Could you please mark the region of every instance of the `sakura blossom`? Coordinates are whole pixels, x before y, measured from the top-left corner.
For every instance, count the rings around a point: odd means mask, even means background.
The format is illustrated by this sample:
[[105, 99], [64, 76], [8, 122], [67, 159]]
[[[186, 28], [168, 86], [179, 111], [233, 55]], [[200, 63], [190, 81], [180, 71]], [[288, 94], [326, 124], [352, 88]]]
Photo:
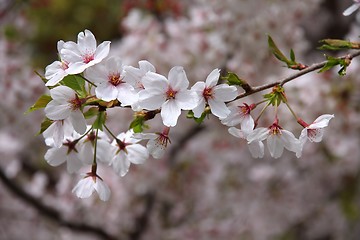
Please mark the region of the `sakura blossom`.
[[348, 16], [350, 15], [360, 8], [360, 1], [358, 0], [353, 0], [354, 2], [351, 6], [344, 10], [343, 14], [344, 16]]
[[47, 117], [52, 120], [62, 120], [69, 119], [72, 125], [77, 132], [81, 134], [85, 133], [86, 129], [86, 122], [83, 114], [81, 110], [82, 104], [83, 103], [75, 91], [68, 87], [64, 86], [58, 86], [50, 90], [50, 94], [52, 99], [47, 105], [44, 110]]
[[[263, 158], [264, 156], [264, 144], [260, 140], [258, 141], [253, 141], [248, 143], [248, 147], [252, 157], [257, 158]], [[248, 129], [242, 130], [234, 127], [230, 127], [228, 130], [229, 133], [235, 137], [243, 139], [246, 139], [253, 130], [249, 131], [246, 130]]]
[[301, 133], [299, 139], [302, 145], [308, 140], [311, 142], [318, 142], [322, 141], [323, 135], [326, 127], [328, 126], [329, 122], [335, 116], [332, 114], [324, 114], [315, 119], [315, 121], [309, 125], [304, 122], [305, 121], [300, 121], [304, 128]]
[[68, 75], [69, 74], [65, 71], [68, 69], [68, 63], [62, 59], [65, 58], [62, 56], [61, 51], [63, 49], [64, 41], [60, 40], [57, 44], [57, 47], [60, 59], [47, 66], [45, 70], [45, 77], [48, 81], [46, 82], [45, 86], [53, 86], [59, 83], [64, 77]]
[[43, 133], [44, 139], [45, 137], [45, 142], [51, 140], [53, 143], [55, 147], [60, 147], [65, 139], [70, 136], [73, 133], [74, 129], [68, 117], [67, 119], [63, 120], [55, 120]]
[[281, 156], [285, 147], [288, 150], [296, 153], [297, 157], [301, 157], [301, 144], [299, 140], [294, 136], [294, 134], [289, 131], [282, 129], [283, 128], [276, 123], [274, 123], [268, 128], [260, 127], [255, 129], [246, 137], [249, 145], [254, 142], [258, 142], [267, 139], [267, 146], [269, 150], [272, 157], [277, 158], [281, 157]]
[[198, 106], [193, 109], [194, 116], [198, 118], [202, 115], [207, 103], [209, 105], [212, 113], [219, 118], [224, 118], [226, 117], [231, 113], [226, 104], [224, 103], [235, 99], [237, 95], [237, 88], [234, 86], [230, 86], [226, 84], [221, 84], [217, 85], [220, 75], [220, 69], [214, 69], [207, 77], [205, 82], [198, 82], [190, 89], [196, 92], [199, 98]]
[[251, 115], [250, 114], [251, 110], [255, 108], [255, 104], [251, 104], [250, 106], [244, 102], [243, 106], [230, 106], [229, 108], [230, 112], [228, 116], [225, 118], [221, 119], [221, 123], [227, 126], [235, 126], [239, 124], [241, 125], [241, 130], [248, 133], [252, 131], [255, 125], [254, 126], [254, 121]]
[[110, 41], [103, 41], [98, 47], [97, 45], [95, 37], [91, 31], [87, 30], [78, 34], [77, 43], [70, 41], [64, 43], [62, 48], [60, 52], [63, 60], [68, 64], [68, 68], [65, 70], [69, 74], [77, 74], [82, 73], [85, 69], [90, 67], [102, 61], [106, 57], [108, 56], [110, 49]]
[[75, 139], [80, 136], [75, 132], [71, 136], [66, 139], [59, 148], [51, 144], [51, 140], [46, 142], [51, 146], [46, 152], [44, 157], [48, 164], [55, 167], [60, 165], [66, 162], [67, 167], [67, 171], [71, 174], [76, 172], [80, 170], [81, 167], [85, 165], [85, 163], [83, 162], [78, 150], [79, 146], [78, 141]]
[[110, 197], [111, 193], [110, 189], [109, 188], [105, 182], [97, 175], [91, 174], [93, 173], [88, 173], [85, 177], [80, 180], [72, 190], [73, 193], [79, 198], [89, 198], [93, 193], [95, 191], [98, 193], [99, 197], [102, 201], [108, 201]]
[[196, 93], [187, 89], [189, 84], [186, 74], [183, 68], [179, 66], [175, 66], [169, 72], [168, 79], [158, 73], [148, 72], [143, 78], [143, 82], [144, 90], [139, 92], [139, 106], [144, 109], [151, 110], [155, 110], [161, 108], [161, 117], [165, 126], [172, 127], [176, 125], [182, 110], [192, 110], [198, 103], [199, 99]]
[[151, 156], [157, 159], [159, 159], [163, 157], [168, 144], [171, 143], [169, 136], [168, 137], [170, 128], [166, 127], [162, 132], [156, 133], [143, 133], [135, 134], [134, 136], [135, 138], [139, 138], [144, 140], [148, 140], [146, 147]]
[[134, 88], [128, 83], [124, 81], [125, 72], [123, 71], [123, 67], [121, 59], [115, 57], [111, 57], [106, 59], [102, 62], [94, 66], [87, 69], [84, 74], [87, 79], [95, 84], [96, 84], [95, 92], [97, 97], [105, 101], [109, 101], [117, 99], [120, 101], [122, 106], [127, 106], [132, 104], [136, 100], [135, 95]]
[[125, 133], [120, 133], [117, 138], [113, 140], [112, 145], [112, 152], [113, 156], [110, 162], [110, 166], [112, 166], [115, 172], [122, 177], [126, 175], [130, 167], [131, 163], [136, 164], [140, 164], [144, 163], [149, 156], [149, 154], [146, 148], [138, 143], [141, 139], [137, 139], [133, 137], [134, 131], [130, 130]]

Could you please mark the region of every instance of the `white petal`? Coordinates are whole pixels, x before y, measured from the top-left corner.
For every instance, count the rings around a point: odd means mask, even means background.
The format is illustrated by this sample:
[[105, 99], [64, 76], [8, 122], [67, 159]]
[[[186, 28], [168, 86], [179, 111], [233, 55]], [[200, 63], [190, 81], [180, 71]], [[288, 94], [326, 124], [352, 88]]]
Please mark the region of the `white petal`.
[[267, 139], [267, 145], [270, 153], [272, 157], [277, 158], [281, 157], [282, 154], [284, 149], [283, 143], [280, 140], [279, 136], [277, 135], [270, 134], [268, 138]]
[[76, 92], [70, 88], [66, 86], [58, 86], [50, 90], [50, 94], [53, 100], [54, 100], [61, 103], [67, 102], [70, 100], [75, 98], [76, 94]]
[[71, 63], [69, 64], [69, 68], [65, 70], [68, 74], [77, 74], [81, 73], [88, 67], [89, 67], [88, 65], [83, 62], [74, 62], [76, 63]]
[[63, 104], [59, 104], [59, 103], [53, 100], [52, 99], [47, 105], [44, 110], [45, 114], [49, 119], [54, 120], [61, 120], [65, 119], [69, 116], [71, 112], [70, 105], [67, 103]]
[[135, 92], [133, 87], [129, 84], [127, 83], [123, 83], [117, 86], [118, 94], [117, 99], [121, 102], [121, 106], [127, 106], [131, 105], [136, 101], [138, 100], [137, 96], [138, 96]]
[[175, 100], [180, 108], [184, 110], [190, 110], [196, 107], [199, 103], [199, 97], [196, 93], [196, 92], [188, 90], [183, 90], [185, 91], [181, 91], [176, 94]]
[[149, 155], [148, 151], [147, 151], [146, 147], [143, 146], [139, 144], [133, 144], [126, 147], [126, 148], [128, 152], [128, 158], [131, 163], [136, 164], [142, 164], [148, 159]]
[[213, 114], [218, 117], [221, 118], [225, 118], [230, 114], [230, 110], [229, 110], [224, 102], [217, 101], [212, 99], [209, 99], [208, 102], [209, 105], [212, 113]]
[[138, 103], [140, 107], [144, 109], [151, 110], [159, 109], [166, 100], [166, 98], [164, 94], [161, 94], [155, 95], [152, 93], [147, 91], [147, 90], [143, 90], [139, 92], [139, 101]]
[[290, 131], [285, 130], [281, 130], [281, 132], [280, 139], [285, 148], [289, 150], [290, 151], [297, 153], [298, 156], [302, 150], [300, 141], [297, 139], [295, 137]]
[[198, 106], [192, 109], [193, 112], [195, 117], [198, 118], [200, 118], [203, 112], [204, 112], [205, 106], [206, 105], [205, 102], [204, 98], [202, 98], [199, 103]]
[[182, 66], [175, 66], [169, 71], [169, 75], [168, 78], [169, 84], [173, 90], [177, 91], [187, 89], [189, 82], [187, 78], [186, 74]]
[[180, 108], [174, 100], [168, 100], [162, 105], [161, 114], [161, 115], [163, 122], [164, 125], [170, 127], [174, 127], [177, 123], [178, 117], [179, 117], [181, 113], [181, 109]]
[[205, 83], [206, 81], [206, 87], [211, 87], [215, 86], [218, 82], [220, 75], [220, 70], [218, 69], [214, 69], [207, 77]]
[[191, 87], [191, 91], [196, 91], [197, 93], [202, 95], [205, 88], [205, 83], [203, 82], [197, 82]]
[[256, 142], [253, 142], [248, 144], [248, 146], [249, 150], [252, 155], [252, 157], [257, 158], [263, 158], [264, 154], [264, 144], [260, 141]]
[[102, 83], [104, 84], [100, 84], [96, 87], [95, 91], [97, 98], [99, 98], [105, 101], [109, 101], [114, 100], [118, 97], [118, 91], [117, 87], [107, 82]]
[[80, 160], [82, 160], [84, 164], [92, 165], [93, 159], [94, 150], [91, 142], [87, 141], [86, 142], [82, 142], [84, 143], [82, 144], [79, 152], [80, 154]]
[[267, 138], [269, 134], [269, 129], [267, 128], [261, 128], [261, 127], [253, 130], [247, 137], [248, 144], [254, 141], [261, 141]]
[[115, 172], [122, 177], [125, 176], [128, 171], [130, 166], [130, 162], [127, 157], [125, 153], [122, 151], [121, 151], [114, 157], [111, 163], [112, 167], [113, 167]]
[[108, 141], [101, 139], [99, 139], [97, 143], [97, 159], [102, 162], [105, 163], [109, 164], [110, 162], [113, 158], [116, 151], [116, 150]]
[[230, 127], [228, 130], [229, 133], [235, 137], [245, 139], [244, 133], [239, 129], [238, 129], [234, 127]]
[[222, 84], [215, 86], [213, 89], [213, 95], [215, 99], [219, 101], [226, 102], [233, 100], [237, 97], [237, 88], [234, 86], [230, 86], [226, 84]]
[[74, 110], [76, 111], [71, 111], [69, 118], [76, 132], [77, 132], [80, 134], [84, 134], [86, 131], [86, 122], [85, 118], [83, 114], [80, 110]]
[[80, 32], [78, 35], [78, 39], [77, 44], [78, 42], [78, 47], [83, 50], [83, 53], [87, 51], [95, 51], [96, 47], [96, 41], [95, 37], [92, 32], [86, 29], [84, 32]]
[[67, 156], [67, 171], [71, 174], [76, 172], [84, 165], [82, 161], [80, 160], [79, 155], [79, 154], [74, 151], [71, 151]]
[[161, 94], [161, 93], [165, 94], [168, 89], [168, 83], [167, 79], [163, 76], [159, 74], [153, 72], [149, 72], [145, 74], [141, 81], [145, 89], [152, 93], [157, 94]]
[[109, 188], [104, 181], [98, 178], [96, 178], [96, 182], [94, 187], [98, 194], [100, 199], [103, 201], [108, 201], [110, 197], [111, 193], [111, 192]]
[[161, 144], [159, 144], [157, 140], [151, 139], [153, 140], [148, 141], [147, 146], [147, 148], [149, 152], [154, 158], [159, 159], [163, 157], [165, 152], [165, 146]]
[[320, 128], [316, 129], [307, 129], [307, 138], [312, 142], [321, 142], [324, 134], [324, 130], [323, 128]]
[[100, 44], [97, 48], [95, 52], [94, 59], [96, 62], [100, 62], [102, 60], [106, 57], [108, 56], [110, 49], [110, 41], [104, 41], [104, 42]]
[[313, 123], [308, 126], [308, 128], [312, 129], [319, 128], [323, 128], [328, 126], [329, 122], [333, 117], [334, 119], [334, 115], [326, 114], [319, 116]]
[[95, 184], [92, 178], [93, 177], [87, 177], [82, 179], [81, 179], [72, 190], [73, 193], [79, 198], [88, 198], [91, 196], [95, 189]]
[[253, 118], [248, 114], [246, 115], [242, 118], [241, 126], [241, 130], [246, 134], [246, 136], [252, 132], [254, 128], [255, 125], [254, 122]]
[[348, 16], [350, 15], [358, 9], [359, 9], [360, 5], [359, 3], [354, 3], [354, 4], [347, 8], [343, 13], [344, 16]]
[[63, 146], [59, 148], [51, 148], [47, 150], [44, 157], [48, 164], [55, 167], [60, 165], [65, 162], [67, 153], [67, 147]]
[[142, 60], [138, 62], [139, 64], [139, 68], [140, 68], [142, 72], [146, 73], [147, 72], [154, 72], [156, 71], [154, 66], [149, 62], [145, 60]]

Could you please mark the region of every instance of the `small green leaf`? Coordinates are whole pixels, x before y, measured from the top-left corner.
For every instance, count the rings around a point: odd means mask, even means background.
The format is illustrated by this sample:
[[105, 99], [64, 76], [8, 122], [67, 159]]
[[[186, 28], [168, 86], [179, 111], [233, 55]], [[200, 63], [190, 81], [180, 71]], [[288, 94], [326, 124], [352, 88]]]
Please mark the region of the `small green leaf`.
[[281, 61], [286, 63], [287, 65], [291, 65], [291, 61], [281, 52], [269, 34], [268, 36], [268, 45], [270, 49], [270, 50], [274, 55], [275, 57]]
[[295, 54], [292, 48], [290, 51], [290, 58], [292, 62], [295, 62]]
[[350, 42], [345, 40], [333, 39], [324, 39], [319, 42], [323, 44], [319, 49], [324, 50], [336, 50], [351, 49], [353, 48], [353, 44]]
[[105, 124], [106, 118], [106, 111], [100, 111], [97, 116], [97, 117], [92, 126], [93, 126], [93, 129], [98, 129], [103, 130], [103, 125]]
[[53, 121], [47, 118], [45, 118], [41, 124], [40, 131], [35, 135], [39, 135], [41, 134], [46, 130], [50, 127], [49, 126], [53, 123]]
[[195, 122], [199, 124], [200, 124], [204, 121], [205, 117], [209, 114], [210, 110], [209, 109], [205, 109], [205, 110], [199, 118], [196, 118], [194, 115], [193, 111], [190, 110], [187, 114], [186, 117], [190, 119], [194, 119]]
[[27, 114], [33, 111], [43, 108], [45, 108], [48, 103], [52, 100], [51, 96], [47, 95], [43, 95], [33, 104], [35, 105], [33, 105], [24, 113]]
[[86, 96], [85, 84], [85, 80], [80, 76], [76, 75], [67, 75], [61, 82], [61, 84], [66, 86], [74, 90], [82, 97]]
[[143, 132], [143, 130], [149, 128], [148, 125], [145, 124], [145, 120], [143, 116], [137, 116], [130, 124], [129, 129], [133, 129], [134, 132], [137, 133]]
[[237, 85], [241, 86], [242, 85], [244, 81], [238, 77], [235, 73], [229, 72], [228, 72], [226, 76], [222, 77], [222, 79], [226, 80], [228, 85]]
[[92, 107], [90, 108], [84, 113], [84, 117], [87, 119], [91, 118], [95, 116], [99, 113], [99, 111], [98, 107]]

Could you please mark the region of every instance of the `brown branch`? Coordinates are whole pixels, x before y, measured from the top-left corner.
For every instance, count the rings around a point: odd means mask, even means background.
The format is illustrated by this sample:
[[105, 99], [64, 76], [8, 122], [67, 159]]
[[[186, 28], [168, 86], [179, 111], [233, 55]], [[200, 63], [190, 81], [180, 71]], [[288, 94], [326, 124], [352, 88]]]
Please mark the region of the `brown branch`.
[[89, 234], [94, 234], [103, 239], [110, 240], [114, 240], [118, 238], [116, 238], [103, 230], [103, 229], [89, 225], [84, 223], [71, 221], [64, 219], [59, 211], [44, 204], [40, 199], [36, 198], [25, 191], [17, 184], [12, 180], [8, 178], [2, 168], [0, 166], [0, 179], [7, 188], [21, 200], [35, 209], [42, 215], [52, 220], [58, 224], [66, 227], [72, 230]]
[[[324, 67], [328, 61], [322, 61], [324, 62], [316, 63], [304, 69], [299, 71], [294, 74], [287, 77], [281, 80], [256, 87], [252, 87], [250, 91], [246, 91], [234, 99], [237, 100], [261, 91], [271, 88], [275, 86], [280, 85], [282, 86], [288, 82], [298, 78], [301, 76], [314, 71], [320, 69]], [[341, 57], [339, 58], [343, 59], [348, 58], [348, 59], [352, 59], [356, 57], [360, 56], [360, 51], [358, 51]]]

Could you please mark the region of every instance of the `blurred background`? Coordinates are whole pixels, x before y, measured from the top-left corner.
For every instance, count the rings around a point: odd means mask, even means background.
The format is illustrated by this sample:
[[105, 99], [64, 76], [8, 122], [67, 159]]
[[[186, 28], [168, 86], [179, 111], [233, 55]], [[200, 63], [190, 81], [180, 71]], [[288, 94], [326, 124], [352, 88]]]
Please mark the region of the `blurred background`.
[[[285, 86], [289, 101], [299, 116], [309, 123], [323, 113], [335, 114], [321, 143], [305, 145], [302, 158], [298, 159], [291, 153], [285, 152], [281, 158], [272, 160], [267, 151], [263, 159], [252, 159], [244, 141], [231, 136], [216, 118], [210, 117], [201, 126], [187, 119], [183, 113], [178, 124], [170, 133], [171, 143], [164, 158], [159, 160], [150, 159], [143, 165], [132, 166], [128, 174], [121, 179], [108, 166], [101, 166], [100, 173], [113, 191], [109, 202], [101, 202], [96, 195], [84, 200], [77, 199], [70, 191], [81, 176], [68, 174], [63, 166], [52, 168], [42, 158], [47, 149], [41, 136], [37, 136], [44, 111], [23, 114], [46, 89], [34, 70], [43, 75], [45, 67], [57, 59], [57, 40], [76, 41], [77, 34], [85, 29], [92, 30], [98, 41], [111, 40], [111, 54], [121, 57], [125, 64], [136, 66], [139, 60], [148, 59], [160, 73], [166, 75], [172, 66], [179, 65], [184, 67], [191, 84], [203, 80], [215, 67], [234, 72], [254, 86], [282, 79], [293, 72], [286, 69], [268, 51], [266, 34], [271, 35], [280, 48], [286, 53], [293, 47], [298, 61], [308, 65], [324, 60], [324, 54], [340, 55], [345, 53], [333, 53], [317, 50], [319, 40], [326, 38], [338, 38], [359, 41], [360, 14], [355, 13], [349, 17], [342, 16], [342, 12], [352, 4], [352, 0], [183, 0], [109, 0], [95, 1], [77, 0], [0, 0], [0, 235], [0, 239], [7, 240], [127, 239], [132, 240], [224, 239], [265, 240], [360, 240], [360, 90], [359, 59], [354, 59], [345, 77], [337, 76], [337, 69], [322, 74], [312, 73], [295, 80]], [[133, 114], [126, 110], [112, 109], [109, 113], [109, 125], [121, 132], [127, 130]], [[299, 136], [301, 129], [285, 108], [280, 108], [280, 125]], [[238, 105], [259, 101], [266, 91], [233, 103]], [[271, 124], [274, 113], [269, 110], [259, 123], [265, 127]], [[158, 117], [149, 122], [152, 132], [159, 131], [161, 127]]]

